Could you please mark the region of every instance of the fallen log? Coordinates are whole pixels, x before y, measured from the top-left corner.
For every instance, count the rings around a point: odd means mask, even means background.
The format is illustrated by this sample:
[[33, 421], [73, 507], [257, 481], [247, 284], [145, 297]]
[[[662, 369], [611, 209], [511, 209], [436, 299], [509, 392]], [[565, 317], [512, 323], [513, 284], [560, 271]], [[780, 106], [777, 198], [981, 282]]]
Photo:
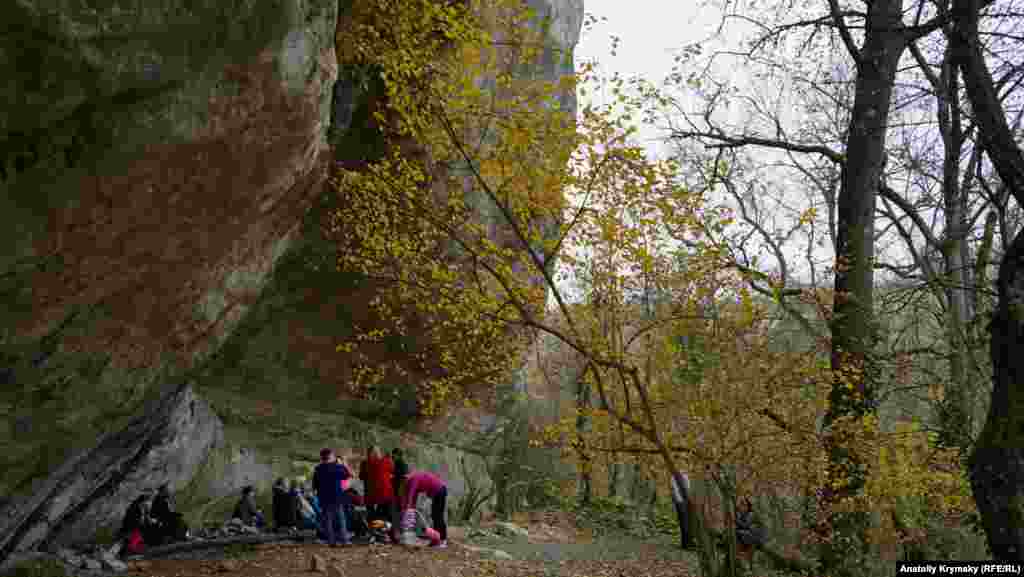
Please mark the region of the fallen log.
[[315, 531], [304, 531], [290, 534], [243, 535], [218, 539], [202, 540], [196, 540], [149, 548], [141, 555], [126, 556], [125, 561], [134, 561], [158, 558], [177, 553], [242, 544], [259, 544], [292, 542], [315, 538]]

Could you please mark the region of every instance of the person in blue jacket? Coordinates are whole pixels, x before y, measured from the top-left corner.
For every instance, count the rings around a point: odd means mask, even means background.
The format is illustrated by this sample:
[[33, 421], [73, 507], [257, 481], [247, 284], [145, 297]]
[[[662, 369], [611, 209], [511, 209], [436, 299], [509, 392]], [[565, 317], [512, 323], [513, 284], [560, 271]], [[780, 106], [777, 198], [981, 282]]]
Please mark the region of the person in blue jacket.
[[344, 517], [344, 508], [345, 496], [343, 484], [348, 478], [350, 474], [347, 468], [338, 463], [333, 450], [326, 448], [320, 452], [321, 462], [314, 471], [313, 480], [313, 486], [318, 499], [321, 511], [321, 523], [328, 544], [333, 547], [339, 544], [351, 544], [351, 538], [347, 529], [347, 523]]

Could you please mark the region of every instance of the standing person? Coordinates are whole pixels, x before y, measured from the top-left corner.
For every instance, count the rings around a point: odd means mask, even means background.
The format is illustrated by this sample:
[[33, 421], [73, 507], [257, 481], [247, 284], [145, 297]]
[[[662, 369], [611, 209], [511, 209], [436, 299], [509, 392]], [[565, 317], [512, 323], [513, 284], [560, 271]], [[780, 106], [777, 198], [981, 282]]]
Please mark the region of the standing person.
[[392, 451], [391, 456], [393, 464], [392, 483], [392, 489], [395, 496], [394, 506], [392, 508], [392, 528], [391, 535], [393, 543], [398, 543], [399, 528], [401, 511], [402, 509], [399, 496], [401, 484], [409, 473], [409, 468], [407, 463], [404, 459], [401, 447], [395, 447]]
[[403, 510], [415, 509], [419, 495], [423, 494], [431, 499], [431, 514], [433, 527], [440, 534], [440, 541], [436, 546], [440, 548], [447, 548], [447, 526], [445, 520], [447, 489], [443, 480], [434, 474], [424, 471], [413, 471], [402, 483], [399, 494]]
[[394, 465], [391, 459], [381, 451], [380, 447], [372, 447], [369, 455], [367, 467], [367, 490], [366, 494], [368, 511], [370, 520], [376, 519], [387, 520], [393, 518], [394, 496], [393, 483]]
[[391, 455], [393, 463], [393, 475], [392, 479], [393, 491], [395, 495], [399, 495], [399, 488], [401, 483], [409, 473], [409, 467], [403, 456], [402, 448], [395, 447], [392, 451]]
[[337, 546], [339, 537], [342, 544], [350, 544], [350, 538], [343, 518], [342, 505], [342, 483], [346, 480], [345, 475], [347, 471], [336, 461], [334, 452], [330, 448], [325, 448], [320, 451], [321, 462], [316, 467], [313, 477], [313, 484], [319, 503], [324, 535], [330, 547]]
[[680, 530], [681, 544], [681, 549], [688, 549], [691, 545], [691, 540], [688, 511], [690, 487], [690, 482], [688, 477], [685, 473], [675, 472], [671, 478], [672, 500], [676, 511]]
[[355, 508], [352, 492], [351, 481], [355, 478], [352, 471], [346, 459], [340, 451], [336, 451], [337, 461], [342, 469], [342, 473], [340, 485], [341, 491], [340, 499], [342, 516], [339, 522], [348, 532], [350, 535], [355, 532], [355, 526], [354, 522]]
[[[372, 447], [367, 447], [364, 459], [359, 463], [358, 470], [358, 477], [364, 484], [363, 495], [368, 499], [371, 494], [370, 483], [368, 475], [368, 469]], [[371, 503], [367, 501], [367, 507], [370, 507]]]

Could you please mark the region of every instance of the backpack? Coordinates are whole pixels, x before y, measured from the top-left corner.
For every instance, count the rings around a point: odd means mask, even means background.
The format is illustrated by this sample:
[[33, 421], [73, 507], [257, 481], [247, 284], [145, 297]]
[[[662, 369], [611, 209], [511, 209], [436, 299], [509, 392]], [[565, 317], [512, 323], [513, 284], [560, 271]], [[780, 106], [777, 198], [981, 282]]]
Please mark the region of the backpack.
[[131, 554], [139, 554], [143, 553], [145, 549], [145, 544], [140, 529], [136, 528], [132, 530], [126, 545], [126, 551]]

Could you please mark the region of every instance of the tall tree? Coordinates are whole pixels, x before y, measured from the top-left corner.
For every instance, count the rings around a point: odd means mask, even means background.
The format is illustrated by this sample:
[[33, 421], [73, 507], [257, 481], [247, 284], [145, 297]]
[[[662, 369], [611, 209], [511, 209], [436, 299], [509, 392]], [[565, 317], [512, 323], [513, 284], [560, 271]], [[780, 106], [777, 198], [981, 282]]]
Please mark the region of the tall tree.
[[[731, 146], [747, 145], [776, 147], [787, 151], [819, 153], [841, 161], [838, 192], [835, 202], [835, 275], [831, 321], [831, 363], [833, 382], [824, 421], [829, 472], [823, 494], [825, 509], [834, 512], [821, 522], [821, 536], [825, 543], [822, 560], [826, 570], [851, 570], [851, 541], [862, 542], [867, 522], [866, 512], [840, 513], [841, 505], [861, 495], [871, 465], [851, 449], [850, 425], [875, 418], [877, 369], [874, 356], [877, 334], [874, 314], [875, 223], [878, 192], [883, 185], [890, 111], [898, 64], [908, 45], [939, 27], [939, 19], [904, 24], [904, 0], [877, 0], [866, 3], [866, 13], [841, 7], [838, 0], [828, 0], [826, 15], [777, 26], [765, 36], [778, 38], [793, 28], [831, 25], [852, 61], [855, 70], [853, 102], [841, 156], [822, 146], [793, 145], [775, 140], [751, 138], [730, 138], [725, 135], [684, 133], [680, 136], [703, 136]], [[857, 28], [860, 45], [853, 34]]]
[[[1001, 560], [1024, 560], [1024, 415], [1024, 234], [1018, 233], [1006, 250], [999, 267], [997, 286], [997, 302], [990, 326], [993, 386], [990, 408], [982, 433], [969, 460], [972, 487], [993, 556]], [[954, 57], [963, 79], [985, 152], [1010, 194], [1020, 205], [1024, 205], [1024, 154], [1011, 131], [981, 44], [979, 26], [982, 9], [992, 4], [992, 0], [954, 0], [952, 7]]]

